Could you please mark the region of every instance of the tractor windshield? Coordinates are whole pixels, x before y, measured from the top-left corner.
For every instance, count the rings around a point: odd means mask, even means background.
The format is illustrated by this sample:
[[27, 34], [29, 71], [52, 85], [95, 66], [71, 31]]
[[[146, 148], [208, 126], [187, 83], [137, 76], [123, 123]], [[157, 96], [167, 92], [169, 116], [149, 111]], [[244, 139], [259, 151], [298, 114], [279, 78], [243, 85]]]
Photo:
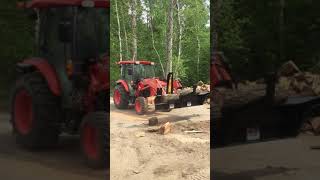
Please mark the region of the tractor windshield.
[[97, 57], [97, 56], [108, 52], [108, 48], [109, 44], [108, 42], [109, 38], [109, 10], [100, 8], [79, 8], [77, 12], [76, 21], [76, 32], [75, 49], [78, 59], [85, 59]]
[[137, 78], [141, 79], [142, 78], [154, 78], [155, 76], [154, 66], [153, 65], [149, 65], [139, 64], [134, 66], [135, 70], [134, 74], [135, 73], [137, 77]]
[[125, 64], [121, 66], [122, 70], [121, 72], [122, 78], [129, 81], [134, 80], [134, 81], [147, 78], [151, 78], [155, 77], [155, 75], [154, 66], [152, 65], [134, 64], [136, 65], [130, 64]]

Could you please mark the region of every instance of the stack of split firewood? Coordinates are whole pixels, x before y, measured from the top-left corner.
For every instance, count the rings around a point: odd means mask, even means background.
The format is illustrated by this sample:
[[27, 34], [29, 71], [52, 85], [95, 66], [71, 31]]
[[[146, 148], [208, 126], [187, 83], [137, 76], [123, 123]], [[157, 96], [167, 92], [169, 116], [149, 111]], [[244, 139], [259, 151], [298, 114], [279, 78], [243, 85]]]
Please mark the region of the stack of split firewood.
[[278, 88], [283, 91], [287, 91], [286, 92], [289, 96], [292, 95], [311, 96], [315, 96], [320, 95], [320, 75], [316, 74], [313, 74], [309, 72], [302, 72], [292, 61], [288, 61], [290, 62], [285, 63], [280, 69], [278, 73], [279, 78], [278, 83]]
[[[277, 74], [276, 92], [275, 96], [276, 102], [280, 102], [290, 96], [315, 96], [320, 95], [320, 75], [307, 72], [303, 72], [291, 61], [290, 61], [283, 64], [279, 70]], [[256, 81], [243, 81], [238, 84], [238, 89], [233, 89], [225, 88], [221, 87], [213, 89], [212, 96], [214, 98], [213, 103], [218, 105], [222, 107], [228, 104], [232, 105], [235, 104], [246, 104], [253, 101], [257, 100], [266, 95], [266, 84], [264, 79], [260, 79]]]

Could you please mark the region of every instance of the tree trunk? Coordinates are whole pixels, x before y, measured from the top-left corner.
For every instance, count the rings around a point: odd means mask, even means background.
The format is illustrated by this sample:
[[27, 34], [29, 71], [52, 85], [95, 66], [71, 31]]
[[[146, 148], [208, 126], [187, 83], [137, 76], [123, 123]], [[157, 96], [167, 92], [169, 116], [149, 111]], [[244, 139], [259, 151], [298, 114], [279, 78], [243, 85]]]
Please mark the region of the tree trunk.
[[286, 57], [285, 52], [285, 27], [284, 16], [285, 4], [285, 0], [280, 0], [280, 6], [279, 23], [279, 41], [280, 39], [279, 46], [280, 48], [279, 53], [280, 51], [279, 55], [280, 61], [284, 61]]
[[121, 62], [123, 60], [122, 53], [122, 45], [121, 32], [121, 28], [119, 16], [117, 1], [115, 1], [116, 19], [117, 18], [118, 31], [119, 47], [119, 56]]
[[[126, 23], [124, 16], [122, 15], [125, 13], [121, 13], [121, 17], [122, 21], [124, 34], [125, 38], [125, 42], [126, 54], [126, 59], [129, 59], [129, 48], [128, 41], [127, 30], [126, 25], [127, 21]], [[125, 14], [129, 13], [128, 12], [128, 6], [127, 2], [125, 2], [126, 6], [125, 7], [126, 9]], [[122, 9], [122, 6], [119, 8]]]
[[166, 48], [166, 61], [167, 59], [166, 66], [166, 74], [169, 74], [167, 73], [172, 72], [172, 52], [173, 34], [173, 9], [175, 2], [175, 0], [170, 0], [170, 3], [168, 9], [168, 13], [167, 17], [168, 21], [167, 30], [166, 37], [167, 35]]
[[137, 31], [136, 33], [137, 25], [137, 18], [136, 20], [137, 13], [136, 9], [137, 5], [137, 1], [135, 0], [131, 0], [131, 20], [132, 36], [132, 60], [135, 61], [137, 60]]
[[211, 11], [211, 17], [210, 15], [211, 23], [211, 47], [212, 51], [210, 52], [218, 51], [218, 38], [219, 24], [218, 22], [220, 18], [221, 20], [221, 15], [219, 11], [221, 7], [221, 0], [212, 0]]
[[[198, 50], [197, 55], [197, 79], [199, 82], [200, 78], [200, 59], [201, 45], [199, 36], [200, 30], [198, 22], [195, 22], [194, 20], [194, 25], [196, 28], [196, 37], [198, 49], [197, 52]], [[198, 4], [196, 4], [197, 10], [198, 8]]]
[[157, 54], [158, 60], [160, 64], [162, 72], [163, 78], [167, 77], [166, 76], [166, 75], [163, 64], [162, 63], [160, 55], [155, 45], [154, 35], [153, 24], [153, 13], [152, 15], [153, 11], [152, 5], [150, 1], [151, 0], [147, 1], [149, 2], [149, 7], [150, 13], [149, 11], [150, 17], [150, 28], [152, 40], [152, 45], [155, 52]]
[[200, 79], [200, 66], [199, 68], [200, 64], [200, 59], [201, 45], [200, 40], [198, 35], [197, 33], [196, 37], [198, 45], [198, 49], [197, 60], [197, 76], [198, 80], [197, 78], [198, 82]]
[[180, 65], [182, 50], [182, 37], [183, 29], [181, 19], [180, 4], [179, 0], [177, 0], [177, 6], [178, 14], [178, 18], [179, 34], [178, 50], [178, 55], [176, 68], [175, 69], [176, 77], [180, 76], [179, 75], [178, 68]]

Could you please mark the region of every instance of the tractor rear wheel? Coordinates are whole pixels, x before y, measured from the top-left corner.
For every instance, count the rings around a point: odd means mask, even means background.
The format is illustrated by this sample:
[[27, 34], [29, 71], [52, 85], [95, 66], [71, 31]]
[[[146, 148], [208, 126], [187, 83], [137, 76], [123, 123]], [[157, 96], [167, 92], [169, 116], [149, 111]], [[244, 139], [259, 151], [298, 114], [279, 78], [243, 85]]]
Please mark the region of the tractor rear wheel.
[[115, 88], [113, 98], [115, 106], [119, 109], [127, 109], [128, 107], [129, 101], [129, 97], [128, 93], [127, 93], [122, 85], [117, 85]]
[[39, 72], [35, 72], [29, 74], [23, 75], [17, 82], [14, 89], [12, 98], [11, 117], [11, 123], [13, 127], [13, 131], [15, 135], [17, 143], [31, 149], [47, 147], [53, 146], [58, 142], [58, 138], [60, 131], [58, 123], [60, 113], [59, 102], [59, 98], [53, 95], [48, 86], [46, 81]]
[[146, 99], [147, 98], [141, 97], [137, 97], [135, 101], [135, 110], [138, 115], [142, 115], [146, 113], [148, 109], [148, 105]]
[[107, 112], [101, 111], [93, 112], [85, 116], [82, 122], [80, 131], [81, 143], [81, 149], [83, 153], [85, 160], [89, 167], [96, 169], [101, 168], [109, 167], [109, 164], [108, 164], [110, 156], [109, 155], [109, 143], [109, 116]]

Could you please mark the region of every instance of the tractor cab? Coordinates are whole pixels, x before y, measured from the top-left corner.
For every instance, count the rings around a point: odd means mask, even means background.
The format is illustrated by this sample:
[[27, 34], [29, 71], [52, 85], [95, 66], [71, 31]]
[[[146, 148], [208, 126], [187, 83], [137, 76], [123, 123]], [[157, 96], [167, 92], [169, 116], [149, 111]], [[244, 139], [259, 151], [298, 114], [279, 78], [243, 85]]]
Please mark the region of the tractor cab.
[[144, 79], [153, 78], [157, 77], [155, 75], [154, 63], [153, 62], [145, 61], [122, 61], [117, 63], [121, 66], [121, 78], [129, 82], [131, 81], [135, 82]]
[[[69, 75], [73, 73], [82, 73], [89, 62], [99, 58], [102, 55], [107, 53], [109, 48], [108, 38], [109, 40], [109, 2], [104, 0], [72, 0], [68, 1], [62, 0], [33, 0], [33, 1], [21, 3], [19, 6], [27, 9], [32, 9], [32, 16], [35, 20], [36, 24], [35, 31], [35, 51], [37, 56], [46, 58], [53, 66], [65, 67]], [[74, 68], [70, 68], [71, 65]]]

